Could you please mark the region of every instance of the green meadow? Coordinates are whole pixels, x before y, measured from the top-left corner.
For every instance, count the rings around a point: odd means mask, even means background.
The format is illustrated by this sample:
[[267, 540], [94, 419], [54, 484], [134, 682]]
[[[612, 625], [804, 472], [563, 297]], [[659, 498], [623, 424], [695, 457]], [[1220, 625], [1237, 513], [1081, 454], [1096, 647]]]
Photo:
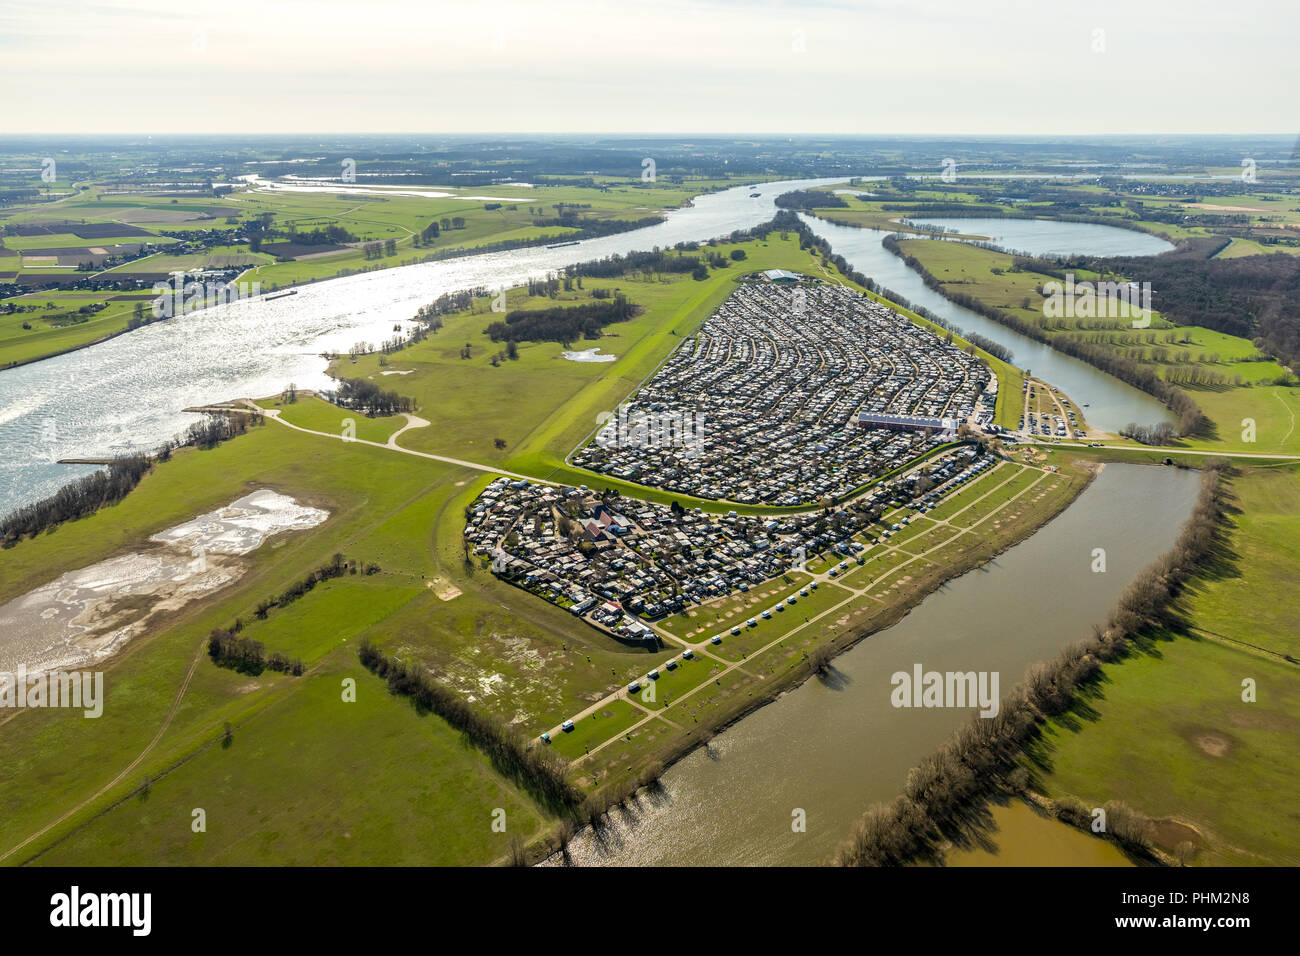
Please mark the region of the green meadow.
[[267, 411], [276, 410], [282, 419], [298, 427], [333, 435], [345, 435], [350, 423], [354, 437], [360, 440], [385, 443], [391, 435], [406, 424], [406, 419], [400, 415], [370, 417], [332, 404], [315, 395], [300, 393], [292, 402], [285, 396], [260, 400], [256, 404]]
[[[1120, 662], [1104, 665], [1102, 676], [1065, 715], [1052, 721], [1028, 763], [1040, 788], [1049, 796], [1074, 795], [1090, 807], [1118, 799], [1157, 820], [1157, 843], [1172, 854], [1183, 841], [1192, 844], [1194, 864], [1295, 866], [1300, 862], [1300, 821], [1293, 797], [1300, 785], [1300, 757], [1294, 744], [1300, 729], [1300, 682], [1294, 658], [1300, 653], [1300, 607], [1290, 597], [1300, 573], [1300, 477], [1295, 466], [1238, 468], [1230, 480], [1231, 526], [1215, 560], [1194, 579], [1177, 606], [1189, 626], [1161, 632]], [[1244, 700], [1246, 680], [1254, 682], [1254, 701]]]
[[[844, 281], [809, 250], [799, 250], [797, 237], [771, 233], [766, 240], [743, 243], [747, 258], [698, 281], [687, 276], [648, 278], [584, 279], [581, 287], [554, 297], [528, 297], [526, 288], [508, 290], [505, 307], [510, 311], [589, 301], [594, 289], [618, 291], [646, 310], [640, 316], [607, 327], [601, 339], [573, 344], [572, 349], [598, 348], [618, 358], [608, 363], [571, 362], [561, 357], [566, 348], [554, 342], [519, 343], [517, 361], [501, 358], [505, 346], [489, 341], [484, 330], [501, 315], [491, 312], [489, 298], [476, 299], [472, 310], [444, 317], [444, 327], [422, 342], [388, 356], [373, 355], [336, 360], [331, 371], [338, 377], [369, 377], [417, 401], [420, 416], [431, 421], [432, 427], [404, 433], [401, 444], [421, 451], [484, 462], [558, 482], [593, 484], [630, 490], [638, 487], [569, 467], [564, 458], [594, 433], [601, 413], [611, 413], [735, 288], [737, 281], [751, 272], [778, 267]], [[1012, 367], [981, 352], [1003, 380], [1002, 393], [1020, 392]], [[666, 502], [664, 494], [640, 489], [640, 496]], [[712, 250], [727, 256], [735, 246], [721, 243]], [[746, 514], [776, 510], [750, 506]], [[380, 372], [396, 370], [410, 374], [381, 376]], [[470, 345], [470, 359], [460, 357], [466, 344]], [[471, 415], [460, 414], [466, 405], [474, 410]], [[920, 325], [935, 327], [908, 313]]]
[[[22, 712], [6, 721], [0, 753], [14, 772], [0, 782], [6, 813], [0, 824], [1, 854], [70, 812], [69, 818], [6, 859], [16, 863], [71, 833], [78, 860], [104, 863], [152, 859], [156, 844], [168, 862], [315, 861], [321, 853], [313, 808], [336, 798], [330, 819], [359, 842], [335, 844], [335, 858], [485, 863], [500, 857], [502, 840], [488, 826], [491, 808], [505, 805], [525, 841], [545, 816], [437, 717], [420, 717], [356, 663], [356, 641], [366, 635], [403, 655], [428, 650], [439, 678], [506, 720], [525, 719], [529, 727], [557, 722], [582, 695], [601, 695], [645, 668], [645, 658], [478, 568], [467, 569], [460, 548], [463, 506], [480, 487], [480, 474], [360, 444], [334, 442], [269, 423], [209, 452], [184, 451], [158, 467], [123, 502], [0, 553], [1, 601], [55, 575], [139, 547], [148, 535], [263, 486], [330, 511], [330, 518], [315, 530], [276, 537], [247, 557], [244, 576], [214, 596], [156, 620], [147, 635], [132, 641], [108, 669], [105, 715], [94, 721], [63, 711]], [[267, 649], [303, 659], [309, 671], [298, 679], [266, 672], [253, 678], [216, 667], [204, 655], [206, 634], [238, 618]], [[253, 609], [337, 554], [379, 566], [378, 574], [335, 579], [258, 621]], [[240, 830], [255, 835], [238, 848], [190, 839], [188, 809], [198, 794], [238, 815]], [[342, 676], [353, 676], [366, 706], [351, 710], [339, 697]], [[236, 741], [228, 750], [216, 744], [229, 722]], [[187, 817], [173, 833], [171, 800]], [[438, 844], [432, 834], [452, 830], [457, 835]], [[301, 792], [298, 802], [283, 799], [290, 785]], [[425, 819], [414, 830], [399, 821]]]
[[[1031, 323], [1041, 325], [1049, 335], [1078, 335], [1153, 368], [1163, 377], [1193, 369], [1216, 377], [1217, 383], [1201, 385], [1180, 385], [1199, 405], [1211, 423], [1209, 433], [1179, 440], [1180, 447], [1214, 451], [1295, 454], [1300, 450], [1300, 435], [1295, 430], [1295, 417], [1300, 408], [1300, 391], [1285, 368], [1262, 354], [1250, 341], [1196, 326], [1174, 326], [1154, 313], [1151, 329], [1116, 328], [1093, 332], [1082, 329], [1087, 320], [1064, 318], [1058, 323], [1045, 317], [1042, 297], [1036, 289], [1047, 277], [1037, 273], [1011, 271], [1012, 256], [964, 244], [907, 239], [900, 244], [905, 253], [914, 257], [950, 290], [971, 296]], [[1080, 270], [1075, 281], [1096, 281], [1097, 275]], [[1293, 385], [1275, 384], [1288, 379]]]
[[[532, 737], [659, 665], [654, 721], [633, 733], [636, 708], [613, 706], [555, 742], [557, 753], [574, 758], [611, 739], [574, 777], [582, 786], [595, 787], [681, 753], [701, 727], [725, 721], [809, 672], [803, 655], [820, 639], [817, 628], [804, 628], [765, 658], [723, 675], [724, 661], [707, 653], [670, 673], [661, 667], [672, 647], [654, 654], [618, 642], [491, 574], [484, 559], [467, 560], [462, 545], [465, 510], [492, 476], [388, 449], [305, 434], [271, 420], [210, 451], [185, 450], [158, 466], [122, 502], [0, 552], [0, 602], [71, 570], [143, 547], [149, 535], [259, 488], [270, 488], [330, 513], [314, 530], [279, 535], [240, 560], [242, 576], [210, 597], [161, 614], [108, 665], [106, 714], [94, 721], [60, 711], [25, 711], [5, 721], [0, 756], [13, 771], [0, 782], [0, 851], [6, 862], [316, 863], [377, 861], [487, 863], [506, 856], [508, 840], [490, 827], [492, 809], [505, 808], [512, 834], [527, 843], [556, 822], [436, 716], [419, 716], [357, 663], [355, 648], [364, 637], [404, 661], [417, 663], [480, 708]], [[389, 356], [339, 360], [342, 375], [413, 369], [378, 381], [413, 395], [431, 426], [405, 431], [402, 445], [563, 481], [591, 478], [562, 464], [565, 455], [591, 432], [598, 411], [612, 409], [734, 288], [736, 276], [770, 266], [824, 274], [821, 261], [776, 234], [745, 246], [749, 258], [699, 280], [609, 282], [646, 310], [598, 342], [619, 359], [606, 365], [564, 362], [555, 344], [524, 344], [519, 359], [492, 367], [483, 328], [493, 316], [482, 301], [423, 342]], [[304, 660], [304, 676], [244, 675], [214, 666], [206, 657], [206, 636], [238, 620], [268, 650]], [[381, 443], [404, 423], [400, 417], [369, 420], [302, 393], [294, 403], [279, 395], [260, 402], [294, 424], [334, 436], [354, 416], [357, 438]], [[378, 573], [333, 579], [259, 620], [255, 609], [337, 555], [378, 567]], [[912, 601], [953, 569], [936, 567], [864, 605], [862, 621], [882, 620], [885, 598]], [[783, 612], [790, 628], [850, 593], [825, 584], [812, 598]], [[727, 660], [740, 660], [749, 639], [767, 643], [781, 635], [772, 622], [719, 649]], [[511, 290], [511, 309], [551, 305]], [[189, 828], [196, 807], [209, 813], [206, 835]], [[357, 704], [339, 697], [344, 678], [356, 680]], [[829, 630], [847, 634], [848, 617]], [[468, 339], [473, 358], [457, 355]]]
[[[25, 250], [62, 248], [86, 250], [118, 243], [152, 242], [158, 248], [203, 239], [206, 229], [229, 229], [263, 216], [279, 232], [302, 233], [335, 225], [358, 239], [340, 250], [301, 253], [292, 260], [278, 261], [274, 254], [251, 251], [247, 243], [215, 245], [200, 251], [159, 252], [104, 270], [101, 274], [246, 267], [239, 280], [260, 283], [263, 292], [367, 270], [413, 264], [431, 255], [468, 254], [501, 242], [563, 241], [575, 231], [565, 226], [536, 226], [533, 221], [557, 218], [559, 204], [576, 205], [581, 216], [599, 221], [645, 219], [683, 205], [702, 192], [743, 184], [755, 177], [646, 182], [632, 175], [623, 179], [604, 177], [592, 187], [579, 186], [417, 187], [414, 191], [448, 194], [443, 197], [413, 195], [242, 189], [210, 200], [141, 194], [113, 197], [105, 186], [93, 185], [53, 206], [31, 206], [0, 212], [0, 228], [52, 221], [122, 225], [123, 236], [88, 239], [68, 233], [29, 236], [7, 235], [0, 241], [0, 274], [78, 274], [75, 267], [46, 268], [22, 257]], [[2, 305], [37, 305], [37, 311], [0, 315], [0, 369], [84, 346], [124, 331], [135, 307], [115, 290], [95, 292], [36, 292], [4, 299]], [[78, 299], [108, 306], [85, 321], [68, 322], [66, 304]], [[364, 243], [394, 241], [396, 250], [377, 259], [366, 258]], [[464, 223], [429, 240], [420, 238], [431, 223], [461, 219]]]

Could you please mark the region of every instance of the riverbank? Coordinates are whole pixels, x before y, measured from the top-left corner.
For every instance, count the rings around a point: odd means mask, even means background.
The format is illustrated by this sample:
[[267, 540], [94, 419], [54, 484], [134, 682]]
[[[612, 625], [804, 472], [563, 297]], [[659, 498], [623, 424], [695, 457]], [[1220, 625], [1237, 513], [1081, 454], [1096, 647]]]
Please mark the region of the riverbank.
[[[1103, 662], [1122, 661], [1133, 644], [1170, 619], [1173, 602], [1201, 563], [1213, 554], [1225, 515], [1222, 482], [1224, 465], [1206, 470], [1198, 503], [1172, 550], [1128, 587], [1105, 628], [1099, 629], [1091, 640], [1069, 647], [1051, 663], [1036, 669], [1006, 697], [998, 715], [990, 720], [973, 719], [909, 775], [904, 793], [888, 805], [878, 804], [869, 809], [837, 858], [840, 865], [875, 866], [942, 860], [943, 847], [955, 840], [969, 840], [985, 824], [981, 815], [989, 799], [1001, 794], [1027, 793], [1032, 789], [1031, 748], [1049, 719], [1064, 715], [1098, 679]], [[1151, 855], [1151, 832], [1140, 817], [1118, 804], [1109, 804], [1112, 823], [1105, 831], [1132, 853]], [[1088, 813], [1064, 815], [1071, 822], [1087, 821]]]
[[[921, 261], [892, 236], [886, 236], [882, 242], [883, 247], [901, 258], [931, 289], [954, 303], [1010, 328], [1017, 333], [1086, 363], [1156, 398], [1178, 417], [1180, 434], [1187, 435], [1203, 428], [1203, 415], [1195, 401], [1186, 393], [1168, 384], [1155, 373], [1127, 359], [1071, 338], [1054, 337], [1036, 325], [1015, 316], [1005, 309], [990, 304], [974, 296], [955, 292]], [[929, 243], [935, 240], [916, 240]]]
[[1300, 757], [1294, 744], [1300, 721], [1300, 610], [1293, 601], [1270, 598], [1289, 592], [1300, 575], [1300, 555], [1295, 546], [1300, 517], [1300, 471], [1295, 463], [1267, 465], [1237, 461], [1224, 476], [1225, 516], [1215, 549], [1177, 599], [1171, 619], [1156, 628], [1123, 659], [1103, 666], [1096, 689], [1086, 689], [1076, 707], [1049, 721], [1024, 764], [1031, 770], [1034, 790], [1049, 799], [1095, 806], [1117, 799], [1153, 820], [1155, 846], [1173, 861], [1208, 866], [1295, 866], [1300, 859], [1300, 833], [1286, 815], [1290, 797], [1300, 786]]
[[[988, 528], [979, 530], [979, 545], [963, 551], [941, 550], [938, 562], [916, 570], [916, 575], [886, 587], [890, 571], [864, 591], [861, 601], [850, 597], [769, 641], [757, 652], [743, 653], [728, 649], [738, 638], [727, 638], [711, 655], [718, 665], [726, 665], [719, 688], [709, 684], [717, 671], [711, 672], [688, 694], [677, 693], [671, 704], [652, 708], [650, 717], [591, 750], [591, 756], [578, 762], [584, 776], [578, 781], [605, 793], [612, 807], [630, 806], [636, 801], [635, 791], [648, 767], [663, 773], [754, 713], [799, 688], [814, 676], [833, 682], [837, 673], [832, 661], [870, 636], [894, 626], [943, 584], [987, 563], [1029, 537], [1064, 510], [1082, 493], [1098, 470], [1096, 465], [1068, 470], [1055, 494], [1013, 522], [998, 522], [999, 511], [990, 511], [977, 520], [988, 522]], [[529, 849], [533, 858], [561, 852], [561, 829]], [[971, 501], [952, 505], [969, 509], [982, 500], [982, 508], [992, 508], [999, 497], [988, 498], [990, 488], [972, 490]], [[911, 553], [933, 555], [942, 545], [923, 549], [907, 543]], [[690, 698], [702, 688], [708, 700], [698, 704]], [[1006, 476], [985, 479], [996, 487]], [[854, 569], [859, 575], [871, 572], [871, 567]], [[596, 832], [608, 824], [596, 820]], [[824, 580], [822, 593], [834, 584]], [[656, 729], [653, 722], [668, 721]]]
[[[0, 512], [53, 493], [78, 471], [53, 464], [60, 457], [107, 457], [112, 447], [151, 447], [186, 427], [192, 419], [178, 411], [221, 395], [273, 395], [295, 381], [300, 388], [329, 388], [322, 353], [347, 355], [360, 342], [376, 346], [394, 336], [394, 328], [409, 329], [416, 310], [446, 291], [514, 287], [565, 268], [576, 261], [706, 241], [765, 222], [772, 214], [771, 190], [756, 200], [749, 185], [696, 195], [691, 205], [668, 211], [666, 223], [561, 249], [537, 248], [459, 258], [298, 286], [298, 295], [254, 302], [245, 300], [177, 319], [150, 323], [127, 335], [115, 335], [92, 348], [80, 348], [0, 373], [0, 442], [12, 452], [0, 464]], [[631, 185], [625, 195], [615, 194], [617, 201], [634, 209], [646, 197]], [[625, 355], [596, 369], [604, 374], [620, 367]], [[483, 438], [459, 430], [458, 436], [472, 442]], [[24, 316], [6, 316], [16, 330]], [[51, 435], [60, 453], [50, 456]], [[563, 372], [556, 377], [561, 385], [570, 380]], [[692, 284], [716, 289], [715, 282]], [[97, 340], [106, 329], [92, 329]]]
[[[1198, 326], [1175, 326], [1153, 312], [1147, 327], [1136, 327], [1128, 317], [1107, 317], [1106, 301], [1097, 299], [1098, 317], [1046, 316], [1050, 302], [1038, 291], [1043, 283], [1059, 282], [1064, 273], [1050, 265], [1026, 263], [1022, 259], [956, 243], [939, 244], [905, 241], [893, 245], [912, 265], [937, 281], [936, 290], [953, 301], [980, 300], [993, 320], [1038, 324], [1049, 343], [1078, 343], [1126, 358], [1153, 372], [1169, 389], [1192, 396], [1207, 418], [1203, 433], [1181, 439], [1188, 446], [1233, 451], [1300, 449], [1300, 436], [1295, 435], [1294, 420], [1300, 405], [1300, 392], [1290, 371], [1245, 339]], [[1096, 273], [1082, 269], [1070, 269], [1081, 295], [1101, 279]], [[1245, 421], [1254, 422], [1254, 430], [1246, 430]]]

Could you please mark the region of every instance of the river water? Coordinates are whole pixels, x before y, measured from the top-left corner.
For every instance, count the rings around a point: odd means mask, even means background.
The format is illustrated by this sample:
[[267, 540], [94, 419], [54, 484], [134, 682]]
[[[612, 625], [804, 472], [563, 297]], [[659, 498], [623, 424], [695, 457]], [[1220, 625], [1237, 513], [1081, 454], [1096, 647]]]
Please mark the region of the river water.
[[1175, 246], [1160, 238], [1144, 233], [1100, 224], [1060, 222], [1048, 220], [978, 217], [908, 218], [917, 225], [940, 230], [955, 230], [968, 235], [978, 235], [1011, 251], [1024, 252], [1037, 256], [1063, 256], [1072, 254], [1102, 256], [1156, 255], [1172, 250]]
[[[699, 748], [665, 772], [659, 794], [641, 797], [630, 811], [616, 811], [600, 836], [586, 829], [571, 844], [571, 859], [578, 865], [795, 865], [820, 863], [830, 858], [871, 802], [888, 802], [901, 791], [908, 770], [938, 747], [972, 712], [958, 709], [895, 709], [890, 703], [892, 673], [921, 664], [926, 671], [998, 671], [1003, 694], [1020, 681], [1027, 667], [1090, 635], [1093, 625], [1103, 623], [1121, 591], [1140, 569], [1171, 547], [1199, 492], [1198, 471], [1110, 463], [1069, 509], [1022, 543], [928, 596], [899, 623], [871, 636], [835, 659], [831, 678], [811, 680], [717, 735], [707, 749]], [[1091, 572], [1094, 548], [1106, 549], [1106, 573]], [[806, 811], [807, 832], [792, 832], [792, 813]]]
[[696, 198], [691, 206], [669, 212], [665, 223], [556, 249], [540, 247], [476, 255], [334, 279], [300, 287], [297, 294], [271, 300], [248, 299], [159, 322], [81, 350], [0, 373], [0, 515], [21, 504], [41, 499], [92, 467], [57, 465], [57, 459], [106, 457], [134, 449], [152, 449], [197, 419], [182, 408], [238, 397], [259, 397], [280, 392], [290, 381], [302, 388], [329, 388], [322, 351], [345, 351], [357, 341], [378, 343], [392, 337], [394, 324], [408, 323], [418, 307], [447, 292], [476, 287], [497, 288], [518, 285], [572, 263], [719, 236], [767, 221], [775, 214], [774, 197], [782, 192], [841, 180], [821, 179], [737, 187]]
[[[197, 419], [182, 408], [241, 396], [256, 397], [276, 393], [292, 382], [302, 388], [328, 388], [322, 351], [345, 351], [357, 341], [380, 342], [392, 336], [394, 325], [406, 325], [418, 307], [445, 292], [480, 286], [492, 289], [519, 284], [572, 263], [609, 255], [719, 236], [769, 220], [776, 211], [772, 200], [783, 191], [843, 181], [839, 179], [814, 179], [737, 187], [697, 198], [691, 207], [671, 211], [661, 225], [554, 249], [534, 248], [485, 254], [385, 270], [305, 285], [293, 296], [240, 301], [156, 323], [91, 347], [0, 373], [0, 514], [45, 496], [93, 467], [55, 464], [59, 458], [95, 458], [155, 447]], [[1091, 406], [1085, 415], [1091, 424], [1112, 431], [1130, 421], [1151, 422], [1167, 417], [1159, 403], [1112, 378], [953, 305], [924, 287], [919, 278], [879, 245], [884, 234], [805, 219], [860, 271], [965, 328], [1010, 346], [1018, 364]], [[1144, 252], [1124, 243], [1149, 238], [1126, 230], [1110, 229], [1117, 251]], [[1055, 224], [1069, 234], [1081, 225]]]
[[[1026, 665], [1089, 633], [1136, 571], [1170, 546], [1195, 497], [1198, 481], [1192, 472], [1111, 464], [1073, 507], [1023, 544], [932, 594], [905, 619], [838, 658], [833, 682], [811, 682], [742, 721], [666, 773], [663, 794], [621, 821], [602, 845], [586, 834], [574, 843], [574, 856], [583, 863], [811, 863], [826, 859], [870, 801], [892, 799], [908, 770], [967, 716], [965, 711], [891, 709], [888, 675], [919, 662], [927, 669], [999, 670], [1004, 690], [1020, 679]], [[835, 181], [829, 179], [747, 185], [702, 197], [654, 227], [561, 248], [516, 250], [393, 269], [303, 286], [293, 297], [239, 302], [151, 325], [90, 348], [0, 373], [0, 511], [43, 497], [88, 468], [54, 464], [59, 457], [96, 457], [159, 444], [195, 419], [182, 408], [235, 397], [273, 394], [292, 381], [304, 389], [328, 386], [320, 352], [344, 350], [359, 340], [380, 342], [421, 305], [450, 290], [516, 285], [570, 263], [726, 234], [772, 218], [776, 194]], [[1075, 360], [1059, 355], [940, 297], [880, 245], [884, 233], [804, 219], [857, 269], [967, 331], [978, 332], [1013, 349], [1017, 363], [1090, 405], [1087, 418], [1102, 429], [1166, 417], [1156, 401]], [[1111, 229], [1112, 253], [1147, 254], [1137, 233]], [[1098, 575], [1088, 571], [1093, 547], [1107, 548], [1109, 571]], [[792, 834], [789, 816], [796, 807], [808, 812], [808, 833]], [[1072, 233], [1079, 224], [1055, 224]]]
[[[1011, 349], [1015, 366], [1031, 370], [1034, 376], [1062, 389], [1075, 403], [1090, 405], [1083, 414], [1089, 425], [1115, 433], [1128, 423], [1150, 424], [1174, 419], [1158, 400], [1079, 360], [1063, 354], [954, 303], [926, 286], [919, 275], [882, 245], [886, 232], [836, 224], [801, 216], [813, 229], [858, 270], [889, 290], [934, 313], [966, 332], [976, 333]], [[1070, 236], [1082, 235], [1077, 247], [1070, 251], [1087, 252], [1091, 248], [1109, 247], [1107, 254], [1145, 255], [1164, 251], [1150, 245], [1152, 237], [1129, 230], [1088, 224], [1010, 220], [983, 220], [991, 223], [1013, 222], [1024, 247], [1060, 248], [1070, 243]], [[944, 224], [966, 224], [960, 227], [983, 233], [971, 224], [982, 220], [953, 219], [932, 221]], [[1032, 222], [1036, 235], [1029, 237], [1026, 225]], [[1104, 243], [1093, 230], [1105, 230]]]

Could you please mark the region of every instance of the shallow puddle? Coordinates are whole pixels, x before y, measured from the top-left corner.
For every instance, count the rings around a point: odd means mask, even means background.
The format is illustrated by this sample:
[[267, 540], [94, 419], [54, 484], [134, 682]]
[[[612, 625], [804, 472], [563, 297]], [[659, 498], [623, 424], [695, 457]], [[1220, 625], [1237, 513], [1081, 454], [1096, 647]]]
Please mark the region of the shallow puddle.
[[0, 672], [15, 672], [22, 666], [30, 673], [81, 667], [106, 658], [145, 629], [151, 617], [160, 612], [170, 612], [237, 581], [247, 568], [238, 558], [256, 549], [269, 537], [286, 531], [307, 529], [324, 522], [329, 512], [300, 505], [293, 499], [269, 490], [258, 490], [226, 506], [150, 537], [151, 546], [70, 571], [0, 607]]

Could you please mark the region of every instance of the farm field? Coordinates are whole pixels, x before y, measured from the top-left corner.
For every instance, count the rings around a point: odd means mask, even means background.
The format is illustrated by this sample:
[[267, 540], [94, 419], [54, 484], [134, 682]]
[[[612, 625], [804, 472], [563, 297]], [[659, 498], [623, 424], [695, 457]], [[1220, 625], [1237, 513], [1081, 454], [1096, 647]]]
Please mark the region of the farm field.
[[[125, 287], [76, 294], [108, 306], [88, 320], [70, 324], [43, 307], [46, 301], [60, 302], [75, 293], [43, 291], [0, 296], [0, 369], [96, 342], [126, 329], [134, 304], [116, 301], [122, 291], [147, 290], [174, 271], [222, 269], [245, 283], [259, 283], [263, 292], [354, 273], [415, 263], [434, 257], [473, 253], [495, 245], [565, 240], [580, 231], [568, 225], [538, 226], [534, 222], [556, 218], [567, 208], [588, 223], [626, 222], [656, 217], [706, 191], [744, 183], [753, 177], [645, 183], [638, 178], [602, 177], [590, 187], [568, 186], [435, 187], [424, 190], [447, 194], [441, 198], [393, 193], [299, 192], [282, 189], [242, 188], [212, 199], [167, 197], [143, 192], [126, 197], [93, 185], [58, 202], [0, 210], [0, 283], [33, 275], [88, 276], [106, 284], [117, 274], [145, 279], [124, 278]], [[262, 223], [271, 234], [262, 252], [243, 236], [250, 223]], [[331, 228], [354, 238], [343, 243], [297, 242]], [[95, 251], [113, 251], [119, 243], [125, 249], [124, 261], [106, 260]], [[101, 265], [86, 273], [74, 267], [81, 258]], [[370, 242], [381, 245], [377, 259], [363, 248]], [[39, 305], [37, 312], [8, 311], [31, 304]], [[441, 223], [438, 237], [426, 236], [424, 231]], [[34, 256], [41, 250], [58, 250], [62, 256]], [[293, 258], [277, 255], [278, 241]]]

